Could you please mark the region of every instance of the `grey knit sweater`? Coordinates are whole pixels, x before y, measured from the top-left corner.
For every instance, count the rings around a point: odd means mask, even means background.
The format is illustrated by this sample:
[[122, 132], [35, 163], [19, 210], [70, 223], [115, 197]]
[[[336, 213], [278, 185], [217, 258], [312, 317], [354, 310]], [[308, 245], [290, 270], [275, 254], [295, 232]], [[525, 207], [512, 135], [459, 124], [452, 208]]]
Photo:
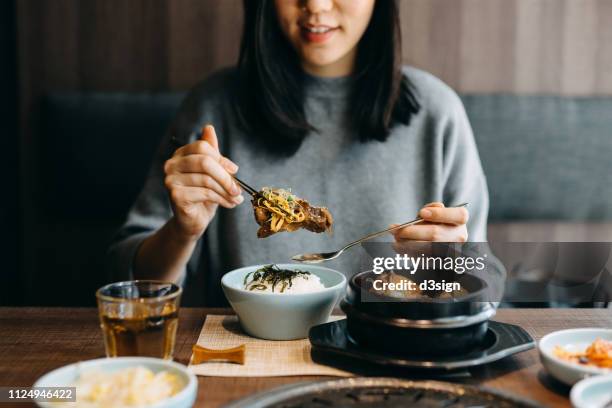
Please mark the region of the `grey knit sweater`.
[[[183, 281], [186, 303], [213, 305], [225, 303], [220, 286], [221, 275], [235, 268], [252, 264], [288, 262], [292, 255], [304, 252], [333, 250], [367, 233], [412, 219], [424, 203], [441, 200], [448, 205], [469, 202], [470, 218], [468, 225], [470, 241], [486, 241], [486, 224], [489, 202], [486, 182], [470, 125], [460, 99], [450, 88], [432, 75], [407, 66], [404, 71], [415, 88], [422, 109], [409, 126], [395, 126], [387, 142], [360, 143], [349, 130], [347, 113], [350, 78], [328, 79], [309, 77], [306, 86], [305, 109], [308, 120], [319, 130], [309, 135], [295, 155], [289, 158], [275, 156], [238, 128], [229, 95], [232, 70], [220, 71], [194, 88], [186, 99], [160, 148], [144, 187], [110, 249], [110, 264], [116, 279], [130, 279], [135, 251], [143, 240], [163, 225], [172, 215], [163, 180], [163, 162], [173, 154], [172, 136], [184, 143], [194, 141], [202, 124], [211, 123], [216, 127], [222, 153], [240, 166], [239, 176], [252, 185], [288, 188], [311, 203], [328, 207], [336, 219], [333, 234], [314, 234], [310, 232], [280, 233], [265, 239], [256, 238], [257, 227], [249, 201], [233, 210], [219, 209], [187, 266]], [[360, 249], [356, 248], [349, 254], [328, 264], [350, 276], [360, 270]]]

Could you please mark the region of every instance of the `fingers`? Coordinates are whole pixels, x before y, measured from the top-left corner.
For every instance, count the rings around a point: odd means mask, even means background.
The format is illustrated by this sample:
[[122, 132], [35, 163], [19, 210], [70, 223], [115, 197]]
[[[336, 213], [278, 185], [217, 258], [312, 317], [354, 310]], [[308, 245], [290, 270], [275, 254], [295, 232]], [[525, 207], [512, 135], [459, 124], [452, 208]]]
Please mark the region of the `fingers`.
[[201, 138], [176, 150], [172, 158], [165, 163], [164, 170], [166, 175], [165, 184], [170, 193], [172, 201], [177, 208], [188, 208], [189, 204], [206, 202], [215, 203], [227, 208], [233, 208], [244, 201], [240, 189], [231, 175], [238, 171], [238, 166], [219, 152], [218, 140], [213, 126], [207, 125], [202, 130]]
[[171, 189], [178, 186], [207, 188], [214, 191], [218, 194], [225, 197], [228, 200], [240, 204], [244, 201], [244, 197], [241, 195], [229, 196], [222, 186], [217, 181], [207, 174], [197, 173], [179, 173], [177, 174], [172, 174], [166, 177], [166, 185], [168, 189]]
[[177, 150], [172, 158], [183, 157], [193, 155], [203, 155], [212, 157], [222, 165], [229, 173], [234, 174], [238, 171], [238, 166], [229, 159], [221, 155], [219, 151], [214, 147], [213, 147], [209, 141], [202, 140], [198, 140], [194, 142], [177, 149]]
[[201, 140], [202, 140], [209, 143], [212, 147], [218, 151], [219, 151], [219, 147], [218, 140], [215, 129], [212, 125], [206, 125], [202, 130]]
[[239, 166], [226, 157], [222, 157], [221, 156], [220, 163], [230, 174], [235, 174], [238, 172]]
[[[445, 206], [443, 203], [439, 202], [430, 202], [432, 203], [425, 204], [423, 208], [431, 207], [435, 207], [444, 208]], [[388, 227], [391, 228], [393, 228], [398, 226], [401, 224], [392, 224]], [[392, 231], [392, 234], [396, 233]], [[422, 215], [421, 217], [423, 218]]]
[[182, 187], [173, 189], [171, 192], [171, 200], [177, 207], [184, 208], [191, 204], [210, 202], [218, 204], [226, 208], [235, 208], [238, 204], [229, 200], [225, 197], [219, 194], [213, 190], [196, 187]]
[[445, 235], [444, 227], [439, 225], [431, 224], [420, 224], [407, 227], [397, 230], [393, 234], [396, 240], [430, 241], [442, 241]]
[[[466, 224], [470, 215], [465, 207], [453, 207], [447, 208], [442, 202], [433, 202], [425, 205], [419, 212], [419, 216], [423, 218], [425, 222], [393, 231], [392, 232], [397, 243], [403, 240], [416, 241], [443, 242], [466, 242], [468, 237]], [[398, 224], [392, 224], [391, 227], [396, 227]]]
[[[202, 129], [202, 133], [200, 141], [206, 143], [212, 147], [216, 152], [219, 152], [219, 145], [217, 136], [215, 128], [211, 125], [207, 125]], [[219, 156], [219, 161], [231, 174], [235, 174], [237, 172], [239, 167], [229, 159], [223, 156]]]
[[197, 154], [202, 155], [208, 155], [213, 157], [217, 160], [220, 160], [222, 156], [219, 151], [212, 146], [209, 142], [202, 140], [196, 140], [196, 141], [181, 147], [175, 151], [175, 156], [185, 156]]
[[172, 159], [167, 162], [165, 170], [168, 176], [178, 173], [201, 173], [209, 176], [220, 185], [227, 195], [232, 196], [236, 196], [240, 194], [240, 190], [231, 176], [220, 163], [210, 156], [200, 155], [191, 155], [176, 159]]
[[467, 223], [469, 216], [468, 210], [463, 207], [448, 207], [450, 208], [435, 206], [427, 206], [419, 211], [419, 215], [428, 222], [455, 225], [463, 225]]
[[405, 240], [437, 242], [466, 242], [468, 237], [467, 229], [465, 225], [455, 226], [440, 224], [420, 224], [403, 228], [394, 232], [394, 237], [396, 241]]

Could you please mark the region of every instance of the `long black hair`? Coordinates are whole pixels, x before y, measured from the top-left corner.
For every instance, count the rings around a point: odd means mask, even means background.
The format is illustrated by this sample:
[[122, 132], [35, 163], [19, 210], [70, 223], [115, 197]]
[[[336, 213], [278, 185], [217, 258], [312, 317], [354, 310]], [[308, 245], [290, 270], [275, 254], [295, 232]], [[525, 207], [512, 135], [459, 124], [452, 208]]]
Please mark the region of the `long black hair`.
[[[316, 130], [316, 126], [308, 122], [305, 116], [303, 102], [303, 73], [298, 55], [281, 30], [276, 13], [274, 0], [244, 0], [244, 26], [239, 60], [235, 107], [241, 124], [246, 130], [258, 136], [271, 147], [288, 155], [295, 153], [308, 133]], [[401, 37], [399, 17], [399, 8], [397, 0], [376, 0], [371, 21], [359, 43], [354, 74], [350, 112], [353, 131], [363, 143], [371, 140], [386, 141], [392, 126], [398, 124], [409, 125], [413, 116], [419, 111], [420, 107], [412, 86], [401, 70]]]

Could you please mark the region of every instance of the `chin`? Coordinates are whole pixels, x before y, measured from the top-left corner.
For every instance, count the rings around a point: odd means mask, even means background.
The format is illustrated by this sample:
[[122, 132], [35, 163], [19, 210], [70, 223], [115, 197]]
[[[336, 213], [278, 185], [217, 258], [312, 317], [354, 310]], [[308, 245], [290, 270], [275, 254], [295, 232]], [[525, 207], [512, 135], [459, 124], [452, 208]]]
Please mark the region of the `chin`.
[[315, 55], [310, 55], [308, 54], [303, 56], [303, 60], [307, 62], [311, 66], [319, 68], [324, 68], [332, 65], [338, 61], [341, 57], [340, 56], [320, 55], [321, 54]]

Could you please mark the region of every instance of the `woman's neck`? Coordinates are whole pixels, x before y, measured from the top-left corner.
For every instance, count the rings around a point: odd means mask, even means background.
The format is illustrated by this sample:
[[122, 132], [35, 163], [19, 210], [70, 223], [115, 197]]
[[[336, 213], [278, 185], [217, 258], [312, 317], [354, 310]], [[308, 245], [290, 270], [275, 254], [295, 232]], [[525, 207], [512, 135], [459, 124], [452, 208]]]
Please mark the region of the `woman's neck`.
[[331, 64], [325, 65], [319, 65], [311, 64], [306, 61], [302, 61], [302, 69], [308, 74], [318, 77], [330, 78], [350, 76], [354, 72], [356, 60], [356, 49], [354, 49], [338, 60]]

